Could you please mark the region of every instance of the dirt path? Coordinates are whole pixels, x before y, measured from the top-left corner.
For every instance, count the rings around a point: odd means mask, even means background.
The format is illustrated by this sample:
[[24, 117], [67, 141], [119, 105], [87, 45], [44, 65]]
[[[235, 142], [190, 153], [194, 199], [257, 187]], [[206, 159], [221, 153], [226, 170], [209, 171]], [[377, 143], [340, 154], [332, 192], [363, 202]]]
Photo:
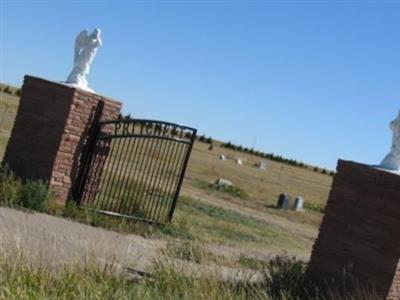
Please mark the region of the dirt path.
[[0, 251], [24, 252], [23, 254], [33, 258], [40, 257], [44, 257], [48, 261], [59, 263], [74, 261], [83, 261], [89, 257], [92, 256], [101, 261], [112, 261], [119, 265], [140, 270], [148, 270], [159, 249], [165, 245], [165, 242], [160, 240], [146, 239], [136, 235], [129, 234], [121, 234], [74, 222], [61, 218], [39, 213], [28, 213], [7, 208], [0, 208]]
[[310, 225], [293, 222], [281, 217], [252, 209], [224, 200], [208, 194], [198, 189], [191, 187], [185, 186], [182, 191], [182, 194], [207, 203], [213, 205], [226, 209], [228, 209], [236, 212], [253, 218], [266, 223], [273, 226], [279, 227], [294, 233], [311, 240], [315, 240], [318, 234], [318, 230]]

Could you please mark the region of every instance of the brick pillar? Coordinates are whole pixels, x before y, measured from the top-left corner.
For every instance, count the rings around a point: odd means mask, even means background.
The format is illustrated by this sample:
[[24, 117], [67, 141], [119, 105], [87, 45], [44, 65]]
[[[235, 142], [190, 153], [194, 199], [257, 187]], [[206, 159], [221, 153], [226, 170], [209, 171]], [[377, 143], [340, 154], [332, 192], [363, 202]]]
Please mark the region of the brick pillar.
[[54, 82], [25, 75], [19, 107], [10, 139], [2, 163], [7, 165], [20, 177], [25, 180], [29, 179], [36, 180], [41, 179], [47, 181], [54, 192], [60, 204], [65, 204], [66, 200], [71, 197], [72, 189], [79, 167], [80, 156], [88, 138], [89, 130], [92, 125], [95, 112], [99, 102], [104, 102], [104, 108], [100, 120], [117, 119], [123, 104], [93, 93], [74, 88]]
[[320, 229], [318, 238], [315, 242], [306, 278], [315, 284], [336, 283], [341, 286], [344, 281], [355, 279], [363, 283], [369, 282], [375, 285], [387, 299], [400, 299], [400, 270], [398, 266], [400, 255], [400, 176], [365, 165], [347, 161], [339, 160], [337, 170]]

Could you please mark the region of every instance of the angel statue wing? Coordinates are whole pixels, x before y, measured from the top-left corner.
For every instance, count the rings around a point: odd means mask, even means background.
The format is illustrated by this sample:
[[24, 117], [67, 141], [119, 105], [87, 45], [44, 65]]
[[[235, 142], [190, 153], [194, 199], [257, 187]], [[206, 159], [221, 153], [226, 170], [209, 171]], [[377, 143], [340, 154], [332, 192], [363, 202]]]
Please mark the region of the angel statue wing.
[[76, 62], [82, 48], [86, 45], [88, 37], [89, 37], [89, 33], [87, 29], [83, 30], [78, 34], [78, 35], [75, 40], [75, 47], [74, 58], [74, 62]]

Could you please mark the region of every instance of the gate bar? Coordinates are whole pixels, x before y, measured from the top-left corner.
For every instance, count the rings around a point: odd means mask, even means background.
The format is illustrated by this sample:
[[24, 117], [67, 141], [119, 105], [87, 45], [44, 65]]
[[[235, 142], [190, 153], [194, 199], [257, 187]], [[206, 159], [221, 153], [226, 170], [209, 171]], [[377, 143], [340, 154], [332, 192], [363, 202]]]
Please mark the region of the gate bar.
[[195, 128], [191, 137], [191, 142], [186, 150], [187, 150], [185, 155], [186, 155], [184, 163], [180, 173], [180, 176], [178, 184], [176, 191], [171, 208], [169, 214], [168, 221], [170, 222], [172, 219], [173, 215], [182, 185], [183, 181], [186, 171], [188, 163], [194, 142], [197, 134], [197, 130]]

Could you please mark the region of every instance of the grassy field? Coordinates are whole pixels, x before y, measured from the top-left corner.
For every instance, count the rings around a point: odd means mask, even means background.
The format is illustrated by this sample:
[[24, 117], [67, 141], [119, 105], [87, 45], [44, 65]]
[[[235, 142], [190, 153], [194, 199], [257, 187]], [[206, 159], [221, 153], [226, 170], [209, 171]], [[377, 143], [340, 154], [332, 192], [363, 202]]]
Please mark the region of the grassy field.
[[[209, 151], [207, 144], [197, 142], [194, 148], [188, 170], [186, 184], [192, 186], [201, 187], [221, 177], [229, 180], [246, 192], [251, 200], [262, 205], [271, 205], [275, 204], [279, 194], [285, 192], [293, 196], [302, 196], [307, 202], [324, 204], [328, 195], [332, 181], [332, 177], [315, 172], [310, 169], [301, 168], [267, 160], [268, 166], [266, 170], [261, 170], [253, 166], [261, 159], [250, 154], [244, 153], [240, 153], [220, 147], [220, 143], [216, 142], [214, 146], [213, 151]], [[237, 165], [235, 161], [238, 157], [245, 161], [243, 166]], [[223, 161], [219, 159], [219, 154], [223, 154], [227, 157], [227, 161]]]
[[358, 286], [352, 294], [336, 289], [320, 292], [315, 291], [310, 293], [303, 285], [304, 264], [290, 259], [276, 259], [266, 266], [267, 272], [263, 273], [263, 279], [258, 283], [244, 283], [232, 281], [220, 281], [218, 277], [213, 274], [206, 276], [189, 276], [168, 263], [157, 263], [151, 277], [128, 281], [118, 272], [113, 264], [105, 264], [90, 258], [85, 262], [66, 265], [56, 269], [44, 259], [39, 259], [35, 265], [25, 259], [23, 255], [5, 256], [0, 253], [0, 299], [14, 300], [35, 299], [135, 299], [151, 300], [164, 299], [172, 300], [177, 299], [191, 300], [200, 299], [235, 299], [292, 300], [302, 299], [335, 300], [339, 299], [344, 300], [364, 299], [375, 300], [385, 299], [373, 288], [365, 284]]
[[[184, 187], [203, 189], [220, 177], [230, 180], [248, 194], [250, 199], [247, 204], [259, 208], [265, 206], [274, 205], [280, 193], [286, 192], [293, 196], [302, 196], [307, 202], [311, 203], [324, 204], [328, 195], [333, 177], [316, 172], [310, 169], [296, 167], [281, 163], [267, 160], [268, 165], [267, 170], [261, 170], [254, 167], [261, 159], [248, 153], [240, 153], [235, 151], [222, 148], [220, 142], [215, 142], [213, 151], [208, 151], [208, 145], [200, 142], [196, 142], [192, 154], [187, 173]], [[18, 97], [16, 96], [0, 92], [0, 130], [1, 134], [0, 147], [0, 155], [4, 148], [10, 133], [18, 105]], [[240, 166], [235, 163], [235, 158], [240, 158], [244, 161], [244, 165]], [[226, 161], [219, 160], [219, 154], [223, 154], [227, 157]]]
[[[208, 145], [197, 141], [194, 146], [183, 187], [182, 194], [193, 202], [184, 201], [180, 203], [176, 212], [176, 220], [182, 220], [181, 216], [185, 216], [192, 235], [205, 242], [214, 242], [230, 244], [240, 244], [262, 249], [268, 245], [274, 249], [283, 249], [302, 250], [306, 255], [309, 251], [313, 242], [308, 238], [317, 232], [307, 234], [308, 239], [292, 229], [289, 234], [287, 229], [302, 225], [310, 226], [303, 231], [307, 232], [318, 227], [322, 217], [321, 213], [308, 210], [304, 213], [297, 213], [290, 211], [280, 211], [273, 208], [280, 193], [287, 192], [293, 197], [298, 195], [303, 197], [307, 203], [315, 204], [319, 207], [323, 207], [327, 198], [332, 180], [331, 176], [315, 172], [309, 168], [300, 168], [273, 161], [267, 160], [267, 170], [261, 170], [253, 166], [261, 160], [253, 155], [222, 148], [220, 142], [215, 141], [212, 151], [208, 150]], [[4, 151], [18, 107], [18, 96], [6, 93], [0, 91], [0, 158]], [[224, 193], [211, 188], [211, 184], [218, 178], [225, 178], [233, 182], [236, 187], [243, 193], [239, 195]], [[230, 218], [226, 219], [222, 213], [211, 213], [220, 209], [228, 209], [243, 217], [253, 219], [242, 223], [240, 218], [234, 219]], [[236, 164], [235, 158], [241, 158], [245, 163], [241, 166]], [[219, 159], [220, 154], [224, 154], [228, 159], [224, 161]], [[252, 214], [263, 214], [254, 219]], [[201, 207], [208, 204], [207, 208]]]
[[0, 92], [0, 158], [2, 157], [10, 134], [15, 117], [18, 106], [18, 102], [19, 98], [14, 95], [9, 94]]
[[[196, 249], [206, 249], [207, 260], [193, 258], [197, 264], [206, 264], [236, 268], [258, 269], [267, 258], [279, 254], [295, 255], [304, 260], [308, 258], [323, 214], [318, 210], [324, 207], [332, 181], [332, 177], [314, 171], [310, 168], [301, 168], [274, 161], [267, 160], [267, 170], [261, 170], [253, 166], [262, 159], [253, 155], [222, 148], [220, 142], [214, 141], [213, 151], [208, 150], [209, 144], [196, 141], [191, 157], [180, 197], [172, 224], [160, 227], [92, 214], [71, 208], [65, 209], [59, 216], [71, 218], [80, 222], [121, 232], [138, 234], [148, 239], [164, 240], [168, 245], [186, 245], [184, 250], [175, 251], [176, 256], [185, 256], [188, 244], [192, 254], [194, 244]], [[0, 161], [3, 155], [12, 127], [18, 106], [18, 96], [8, 93], [0, 92]], [[292, 211], [283, 211], [274, 209], [279, 193], [288, 192], [292, 197], [302, 196], [307, 204], [318, 208], [300, 213]], [[211, 184], [218, 178], [224, 178], [233, 182], [236, 188], [231, 191], [223, 191], [213, 188]], [[233, 299], [231, 291], [228, 287], [222, 298]], [[154, 283], [147, 283], [147, 292], [153, 293]], [[46, 280], [58, 284], [57, 280], [47, 274]], [[197, 284], [210, 285], [210, 282], [196, 282], [190, 281], [190, 285]], [[236, 158], [241, 158], [245, 163], [241, 166], [236, 164]], [[219, 159], [221, 153], [227, 157], [226, 162]], [[240, 295], [239, 299], [247, 296], [244, 290]], [[0, 290], [0, 295], [7, 295], [7, 291]], [[213, 285], [216, 293], [219, 286]], [[29, 274], [35, 280], [35, 274]], [[189, 297], [197, 299], [193, 294]], [[25, 294], [29, 291], [20, 290]], [[120, 285], [118, 279], [115, 284]]]

